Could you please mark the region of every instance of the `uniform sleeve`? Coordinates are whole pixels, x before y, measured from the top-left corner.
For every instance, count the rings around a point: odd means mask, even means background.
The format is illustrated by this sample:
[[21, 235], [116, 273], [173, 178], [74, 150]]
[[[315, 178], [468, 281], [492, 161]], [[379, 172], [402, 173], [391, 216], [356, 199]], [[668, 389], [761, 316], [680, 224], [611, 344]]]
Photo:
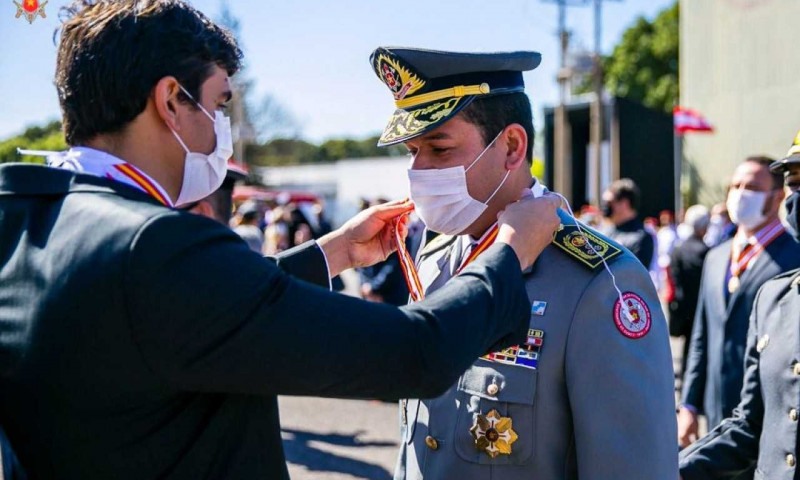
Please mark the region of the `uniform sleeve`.
[[309, 241], [304, 243], [272, 257], [279, 267], [288, 273], [301, 279], [322, 287], [330, 288], [330, 279], [327, 261], [323, 251], [315, 241]]
[[[639, 338], [626, 337], [615, 323], [614, 308], [618, 296], [607, 273], [602, 269], [586, 287], [575, 311], [567, 342], [566, 361], [566, 379], [569, 399], [573, 417], [579, 479], [585, 480], [608, 480], [631, 479], [672, 480], [677, 479], [677, 431], [673, 385], [673, 371], [666, 324], [650, 277], [638, 261], [626, 256], [611, 265], [618, 285], [624, 294], [630, 292], [642, 299], [649, 310], [650, 324], [648, 332]], [[639, 310], [640, 319], [644, 319], [645, 313]]]
[[707, 315], [705, 298], [706, 294], [705, 283], [707, 274], [711, 274], [711, 270], [708, 266], [708, 256], [704, 264], [700, 290], [690, 342], [687, 361], [683, 381], [681, 403], [690, 405], [702, 413], [704, 409], [704, 396], [706, 381], [708, 346], [707, 331]]
[[715, 429], [680, 453], [680, 472], [685, 480], [697, 480], [731, 478], [738, 478], [739, 474], [747, 471], [756, 463], [758, 456], [759, 441], [762, 429], [764, 410], [763, 398], [761, 394], [759, 363], [760, 354], [757, 349], [758, 329], [758, 306], [761, 290], [759, 290], [751, 316], [745, 358], [745, 372], [740, 402], [730, 418], [723, 420]]
[[148, 222], [133, 241], [129, 258], [126, 293], [132, 336], [149, 368], [172, 388], [179, 390], [252, 394], [285, 394], [352, 397], [428, 397], [438, 395], [455, 381], [459, 374], [498, 340], [511, 345], [524, 337], [530, 307], [516, 256], [508, 246], [496, 244], [443, 289], [416, 305], [399, 308], [344, 296], [294, 278], [253, 251], [229, 230], [203, 218], [169, 213]]

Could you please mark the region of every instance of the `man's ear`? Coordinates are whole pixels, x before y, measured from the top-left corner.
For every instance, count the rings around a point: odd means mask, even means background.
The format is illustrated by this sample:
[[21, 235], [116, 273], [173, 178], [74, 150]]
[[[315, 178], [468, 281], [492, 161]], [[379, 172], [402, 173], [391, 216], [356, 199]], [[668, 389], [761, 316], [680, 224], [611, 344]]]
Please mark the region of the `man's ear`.
[[785, 198], [786, 192], [785, 194], [785, 189], [781, 188], [782, 189], [774, 189], [772, 197], [773, 207], [771, 211], [775, 212], [779, 211], [783, 202]]
[[509, 171], [517, 169], [522, 165], [527, 165], [527, 146], [528, 140], [526, 131], [520, 124], [515, 123], [506, 127], [505, 131], [501, 140], [503, 140], [503, 145], [506, 149], [506, 159], [505, 166]]
[[178, 112], [180, 86], [176, 78], [171, 76], [166, 76], [159, 80], [153, 89], [152, 98], [157, 112], [160, 118], [164, 121], [166, 125], [176, 131], [180, 131], [180, 124]]

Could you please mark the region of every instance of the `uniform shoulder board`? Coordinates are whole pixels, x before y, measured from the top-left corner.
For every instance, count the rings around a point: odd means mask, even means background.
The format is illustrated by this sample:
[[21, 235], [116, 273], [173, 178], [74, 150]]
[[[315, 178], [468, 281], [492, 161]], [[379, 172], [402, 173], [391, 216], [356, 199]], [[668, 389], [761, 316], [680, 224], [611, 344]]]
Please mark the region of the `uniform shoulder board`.
[[608, 262], [622, 254], [622, 248], [610, 239], [581, 223], [581, 231], [576, 225], [577, 221], [563, 210], [559, 209], [558, 214], [561, 220], [561, 224], [555, 234], [552, 243], [570, 257], [593, 270], [602, 266], [602, 258]]
[[[424, 245], [419, 255], [420, 258], [429, 255], [446, 247], [450, 245], [458, 236], [451, 235], [439, 234], [433, 239], [431, 241]], [[423, 231], [423, 235], [427, 234], [427, 230]]]

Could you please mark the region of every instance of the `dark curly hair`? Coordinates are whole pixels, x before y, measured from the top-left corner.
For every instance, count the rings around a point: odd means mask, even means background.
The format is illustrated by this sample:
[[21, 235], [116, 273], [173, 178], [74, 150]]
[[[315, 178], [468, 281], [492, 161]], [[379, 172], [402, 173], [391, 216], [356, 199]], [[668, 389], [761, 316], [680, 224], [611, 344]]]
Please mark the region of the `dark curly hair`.
[[[199, 101], [199, 88], [211, 74], [215, 64], [231, 75], [240, 69], [242, 53], [231, 33], [217, 25], [189, 4], [181, 0], [111, 0], [85, 1], [76, 2], [61, 10], [62, 23], [58, 48], [55, 82], [63, 117], [63, 126], [67, 144], [82, 145], [97, 135], [119, 132], [143, 111], [154, 86], [164, 76], [173, 76]], [[181, 101], [189, 101], [184, 95]]]

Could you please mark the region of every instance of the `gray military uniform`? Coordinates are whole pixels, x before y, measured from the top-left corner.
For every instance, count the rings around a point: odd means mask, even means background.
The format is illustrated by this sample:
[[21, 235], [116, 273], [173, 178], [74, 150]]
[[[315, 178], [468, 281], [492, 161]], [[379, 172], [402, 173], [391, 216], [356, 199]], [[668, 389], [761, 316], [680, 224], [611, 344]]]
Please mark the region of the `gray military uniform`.
[[687, 480], [712, 478], [732, 479], [756, 466], [754, 480], [798, 479], [798, 421], [800, 417], [800, 307], [800, 270], [795, 270], [775, 277], [764, 284], [756, 297], [751, 317], [744, 365], [745, 369], [741, 399], [732, 416], [726, 419], [707, 435], [680, 453], [681, 475]]
[[[568, 230], [560, 232], [526, 275], [526, 287], [532, 306], [529, 334], [541, 339], [535, 351], [535, 368], [506, 361], [479, 359], [439, 398], [401, 402], [402, 444], [394, 479], [518, 479], [675, 480], [678, 475], [673, 375], [666, 323], [648, 273], [632, 254], [596, 232], [592, 232], [617, 279], [617, 283], [628, 301], [630, 291], [639, 300], [637, 322], [648, 322], [646, 328], [629, 323], [630, 328], [616, 326], [614, 310], [619, 297], [599, 258], [587, 250], [580, 239], [575, 240], [574, 221], [565, 214], [561, 217]], [[420, 253], [419, 275], [429, 297], [453, 275], [469, 238], [440, 237]], [[516, 436], [509, 454], [490, 455], [476, 447], [477, 438], [472, 431], [478, 417], [493, 411], [509, 419]], [[574, 249], [559, 248], [571, 242]]]

